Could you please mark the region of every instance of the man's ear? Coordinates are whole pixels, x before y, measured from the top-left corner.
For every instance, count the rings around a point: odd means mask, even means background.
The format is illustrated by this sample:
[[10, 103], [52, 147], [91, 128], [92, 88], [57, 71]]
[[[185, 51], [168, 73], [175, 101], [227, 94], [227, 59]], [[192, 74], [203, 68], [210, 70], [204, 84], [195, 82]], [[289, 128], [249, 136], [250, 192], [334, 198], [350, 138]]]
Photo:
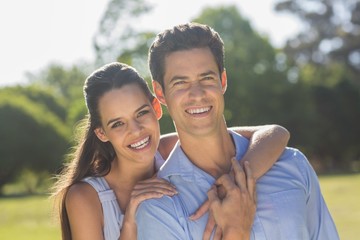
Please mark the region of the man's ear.
[[166, 101], [164, 96], [162, 87], [159, 82], [158, 82], [154, 80], [152, 80], [152, 84], [154, 93], [155, 93], [156, 97], [160, 102], [162, 104], [166, 106]]
[[94, 131], [94, 132], [100, 141], [104, 142], [108, 142], [109, 140], [106, 135], [102, 127], [98, 127], [100, 128], [96, 128]]
[[158, 99], [155, 97], [152, 102], [152, 106], [154, 109], [157, 119], [158, 119], [159, 121], [162, 116], [162, 110], [161, 105]]
[[221, 81], [223, 95], [226, 91], [227, 87], [227, 78], [226, 69], [224, 69], [221, 75]]

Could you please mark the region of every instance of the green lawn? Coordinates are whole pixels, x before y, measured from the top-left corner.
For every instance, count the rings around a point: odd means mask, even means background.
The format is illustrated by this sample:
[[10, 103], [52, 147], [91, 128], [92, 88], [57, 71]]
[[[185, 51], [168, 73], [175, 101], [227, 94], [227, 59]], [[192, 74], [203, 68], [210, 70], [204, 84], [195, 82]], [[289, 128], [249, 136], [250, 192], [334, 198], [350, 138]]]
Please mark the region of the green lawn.
[[[4, 198], [0, 198], [0, 238], [5, 240], [9, 239], [14, 240], [60, 240], [60, 232], [57, 226], [52, 219], [51, 214], [51, 207], [50, 202], [46, 196], [32, 196], [30, 197]], [[333, 176], [324, 176], [320, 177], [320, 181], [323, 194], [332, 215], [337, 226], [341, 239], [358, 239], [360, 235], [360, 229], [359, 225], [360, 221], [360, 174], [355, 175]]]
[[51, 211], [52, 207], [47, 196], [33, 196], [29, 197], [0, 198], [0, 239], [7, 240], [61, 240], [60, 231], [51, 216]]
[[323, 195], [337, 227], [341, 239], [346, 240], [359, 239], [360, 235], [360, 174], [355, 175], [331, 176], [324, 176], [320, 177], [320, 182], [322, 190]]

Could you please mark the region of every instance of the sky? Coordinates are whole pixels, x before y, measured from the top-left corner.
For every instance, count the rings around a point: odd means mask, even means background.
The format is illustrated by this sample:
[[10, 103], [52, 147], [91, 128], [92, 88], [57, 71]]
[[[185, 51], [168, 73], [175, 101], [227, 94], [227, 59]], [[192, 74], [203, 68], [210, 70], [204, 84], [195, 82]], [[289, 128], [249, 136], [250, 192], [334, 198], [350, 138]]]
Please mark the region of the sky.
[[[106, 8], [108, 0], [97, 0], [93, 1], [83, 0], [13, 0], [0, 2], [0, 64], [1, 68], [0, 87], [26, 83], [26, 72], [35, 74], [46, 68], [51, 63], [58, 63], [66, 66], [70, 66], [81, 61], [90, 62], [94, 60], [95, 56], [92, 44], [93, 37], [97, 30], [101, 18]], [[158, 0], [146, 0], [155, 6], [150, 14], [140, 19], [137, 24], [145, 29], [159, 31], [177, 24], [184, 23], [199, 15], [202, 9], [207, 6], [215, 6], [232, 4], [237, 6], [242, 16], [249, 20], [255, 30], [268, 37], [275, 47], [281, 47], [289, 37], [294, 35], [301, 27], [299, 22], [290, 15], [274, 13], [273, 8], [275, 0], [263, 0], [259, 1], [245, 0], [184, 0], [180, 1]], [[258, 9], [260, 3], [262, 8]]]

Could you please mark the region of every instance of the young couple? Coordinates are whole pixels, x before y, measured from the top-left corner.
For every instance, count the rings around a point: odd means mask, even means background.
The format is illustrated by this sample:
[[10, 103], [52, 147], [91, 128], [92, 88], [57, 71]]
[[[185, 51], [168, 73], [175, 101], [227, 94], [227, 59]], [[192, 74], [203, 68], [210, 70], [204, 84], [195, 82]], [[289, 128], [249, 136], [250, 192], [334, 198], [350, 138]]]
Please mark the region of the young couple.
[[[220, 36], [211, 28], [205, 25], [191, 23], [174, 27], [159, 34], [150, 48], [149, 62], [156, 99], [151, 93], [144, 79], [132, 68], [124, 64], [111, 63], [95, 71], [86, 80], [84, 90], [88, 114], [84, 127], [84, 135], [74, 153], [73, 158], [60, 177], [54, 194], [58, 199], [63, 239], [199, 239], [212, 237], [218, 239], [338, 239], [336, 229], [322, 197], [316, 175], [304, 156], [295, 149], [284, 149], [290, 136], [285, 129], [276, 125], [236, 128], [235, 132], [227, 128], [223, 113], [227, 79], [224, 67], [224, 47]], [[161, 137], [158, 122], [162, 114], [160, 103], [166, 105], [178, 133]], [[208, 207], [211, 214], [202, 214]], [[239, 162], [243, 163], [244, 171]]]

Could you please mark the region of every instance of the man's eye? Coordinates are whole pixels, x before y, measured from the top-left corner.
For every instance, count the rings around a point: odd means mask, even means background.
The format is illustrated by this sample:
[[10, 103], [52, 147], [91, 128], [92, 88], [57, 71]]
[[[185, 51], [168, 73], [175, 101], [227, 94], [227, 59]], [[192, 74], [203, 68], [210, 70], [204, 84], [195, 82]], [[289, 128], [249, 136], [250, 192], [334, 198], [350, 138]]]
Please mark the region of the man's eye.
[[185, 83], [185, 81], [176, 81], [176, 83], [175, 81], [173, 85], [180, 85]]
[[123, 125], [123, 122], [117, 121], [119, 122], [115, 122], [111, 127], [111, 128], [115, 128]]

